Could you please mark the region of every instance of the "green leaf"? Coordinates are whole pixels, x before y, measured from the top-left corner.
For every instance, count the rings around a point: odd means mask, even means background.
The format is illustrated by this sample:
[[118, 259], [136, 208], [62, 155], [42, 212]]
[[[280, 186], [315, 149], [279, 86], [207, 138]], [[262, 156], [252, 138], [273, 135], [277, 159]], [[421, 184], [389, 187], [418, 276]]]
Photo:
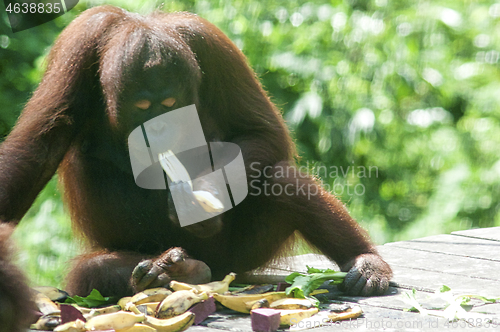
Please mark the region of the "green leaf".
[[331, 269], [319, 269], [312, 267], [308, 267], [310, 266], [306, 265], [307, 271], [308, 274], [319, 273], [334, 273], [339, 272]]
[[445, 285], [443, 285], [439, 288], [439, 292], [442, 293], [447, 292], [451, 290], [451, 288]]
[[441, 308], [424, 309], [416, 298], [416, 290], [414, 289], [410, 292], [403, 293], [403, 300], [413, 307], [408, 309], [404, 309], [404, 311], [418, 311], [424, 315], [429, 315], [446, 318], [449, 321], [463, 320], [467, 321], [471, 319], [484, 319], [489, 321], [489, 318], [483, 314], [476, 312], [469, 312], [475, 306], [469, 302], [472, 298], [480, 300], [486, 303], [494, 303], [500, 300], [500, 298], [488, 298], [474, 294], [464, 294], [453, 296], [449, 287], [444, 285], [435, 292], [435, 294], [447, 302], [445, 306]]
[[71, 304], [76, 304], [83, 307], [93, 308], [111, 304], [116, 302], [113, 297], [103, 297], [97, 289], [93, 289], [87, 297], [83, 297], [76, 295], [72, 297], [68, 297], [64, 303]]
[[309, 273], [309, 271], [323, 271], [321, 270], [308, 267], [308, 274], [303, 274], [295, 272], [286, 277], [287, 282], [293, 284], [285, 290], [287, 295], [292, 295], [297, 298], [304, 298], [308, 296], [311, 292], [319, 287], [326, 281], [332, 280], [337, 283], [342, 282], [345, 277], [347, 273], [343, 272], [338, 272], [331, 270], [322, 270], [325, 271], [330, 271], [328, 272], [319, 272]]
[[288, 283], [292, 284], [295, 278], [299, 276], [305, 276], [305, 275], [298, 272], [294, 272], [292, 273], [285, 278], [285, 281]]

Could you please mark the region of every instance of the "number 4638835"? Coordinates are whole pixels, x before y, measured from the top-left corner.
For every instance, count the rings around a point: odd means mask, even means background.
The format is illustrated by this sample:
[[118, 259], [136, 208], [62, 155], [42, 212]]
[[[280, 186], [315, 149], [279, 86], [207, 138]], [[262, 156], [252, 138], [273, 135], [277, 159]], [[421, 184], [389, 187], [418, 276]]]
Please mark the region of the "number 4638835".
[[16, 14], [20, 13], [25, 14], [31, 13], [32, 14], [36, 13], [40, 14], [45, 13], [49, 14], [54, 13], [60, 13], [61, 9], [61, 4], [59, 3], [13, 3], [15, 4], [9, 3], [6, 8], [6, 12], [10, 14], [12, 13]]

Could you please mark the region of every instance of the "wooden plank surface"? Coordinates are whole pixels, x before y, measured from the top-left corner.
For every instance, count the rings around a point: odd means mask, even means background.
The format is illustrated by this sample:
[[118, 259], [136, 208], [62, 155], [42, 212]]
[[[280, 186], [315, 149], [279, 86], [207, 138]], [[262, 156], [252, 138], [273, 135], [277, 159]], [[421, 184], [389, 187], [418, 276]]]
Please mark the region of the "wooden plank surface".
[[[397, 285], [388, 296], [367, 298], [356, 298], [342, 297], [346, 300], [359, 302], [366, 313], [367, 308], [375, 307], [398, 311], [408, 307], [404, 300], [405, 289], [418, 289], [417, 298], [424, 306], [440, 306], [444, 304], [429, 298], [436, 289], [443, 285], [449, 286], [454, 294], [479, 294], [489, 297], [500, 297], [500, 241], [500, 227], [487, 229], [463, 231], [447, 235], [439, 235], [418, 239], [387, 244], [379, 247], [379, 251], [384, 258], [391, 266], [394, 272], [393, 282]], [[478, 302], [472, 312], [484, 312], [496, 322], [500, 322], [500, 303], [483, 305]], [[500, 325], [490, 326], [465, 326], [455, 323], [452, 330], [491, 330], [500, 329]], [[432, 330], [425, 328], [421, 330]]]
[[[411, 306], [404, 301], [404, 292], [414, 289], [418, 290], [417, 298], [426, 308], [439, 307], [445, 304], [443, 300], [431, 298], [435, 290], [444, 285], [449, 286], [454, 294], [479, 294], [489, 297], [500, 297], [500, 227], [494, 228], [462, 231], [447, 235], [438, 235], [407, 241], [389, 243], [378, 248], [380, 253], [394, 270], [393, 286], [387, 296], [365, 298], [344, 296], [339, 292], [332, 295], [336, 299], [360, 304], [365, 314], [360, 322], [378, 322], [381, 329], [416, 330], [422, 331], [450, 329], [454, 331], [479, 330], [492, 330], [492, 326], [486, 327], [452, 324], [445, 324], [446, 320], [434, 317], [430, 318], [417, 313], [403, 312]], [[284, 277], [291, 271], [305, 271], [305, 265], [322, 268], [339, 268], [320, 255], [309, 254], [294, 257], [291, 262], [282, 265], [278, 264], [275, 269], [268, 269], [257, 272], [256, 277], [262, 280], [279, 276]], [[484, 312], [492, 319], [500, 323], [500, 304], [477, 305], [472, 311]], [[329, 331], [340, 326], [330, 326], [317, 329], [313, 331]], [[415, 329], [409, 328], [413, 324], [422, 327]], [[364, 329], [373, 330], [365, 326]]]
[[414, 240], [391, 243], [386, 244], [381, 247], [405, 248], [430, 252], [435, 253], [442, 253], [457, 256], [471, 257], [488, 260], [500, 260], [500, 242], [489, 240], [463, 236], [449, 235], [437, 235]]
[[500, 241], [500, 232], [499, 232], [493, 228], [480, 228], [476, 229], [452, 232], [451, 234], [454, 235], [469, 237], [484, 239], [494, 241]]
[[423, 251], [405, 248], [398, 248], [395, 250], [394, 246], [383, 246], [378, 249], [380, 253], [393, 267], [398, 266], [406, 267], [417, 270], [417, 273], [424, 275], [426, 271], [432, 271], [447, 274], [465, 276], [469, 276], [473, 278], [477, 278], [500, 281], [500, 273], [492, 273], [492, 271], [500, 271], [500, 260], [488, 260], [470, 257], [446, 254], [447, 253]]

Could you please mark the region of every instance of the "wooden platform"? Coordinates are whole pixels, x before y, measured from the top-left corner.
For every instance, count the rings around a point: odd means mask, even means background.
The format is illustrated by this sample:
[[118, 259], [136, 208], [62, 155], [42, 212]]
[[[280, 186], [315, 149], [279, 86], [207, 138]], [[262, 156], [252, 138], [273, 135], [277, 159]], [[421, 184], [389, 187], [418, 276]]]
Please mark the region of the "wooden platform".
[[[419, 302], [425, 304], [429, 307], [442, 305], [444, 303], [429, 298], [437, 288], [443, 285], [449, 286], [454, 294], [480, 294], [488, 298], [500, 297], [500, 227], [455, 232], [449, 235], [439, 235], [408, 241], [389, 243], [379, 247], [379, 252], [394, 270], [393, 282], [388, 296], [365, 298], [359, 297], [346, 297], [334, 289], [329, 296], [336, 300], [359, 304], [364, 312], [363, 316], [357, 320], [310, 329], [312, 331], [358, 330], [363, 331], [445, 331], [475, 331], [479, 330], [500, 331], [500, 303], [489, 304], [476, 307], [471, 311], [486, 312], [485, 316], [493, 320], [493, 324], [482, 318], [475, 321], [473, 325], [462, 322], [448, 323], [446, 319], [402, 311], [410, 306], [402, 300], [405, 292], [414, 288], [418, 291]], [[269, 269], [261, 272], [254, 277], [254, 281], [279, 280], [293, 271], [305, 271], [305, 265], [321, 268], [338, 268], [322, 256], [309, 254], [294, 257], [275, 269]], [[248, 315], [235, 314], [229, 311], [219, 312], [203, 322], [203, 326], [192, 326], [188, 331], [216, 332], [221, 330], [234, 331], [251, 331], [250, 319]]]

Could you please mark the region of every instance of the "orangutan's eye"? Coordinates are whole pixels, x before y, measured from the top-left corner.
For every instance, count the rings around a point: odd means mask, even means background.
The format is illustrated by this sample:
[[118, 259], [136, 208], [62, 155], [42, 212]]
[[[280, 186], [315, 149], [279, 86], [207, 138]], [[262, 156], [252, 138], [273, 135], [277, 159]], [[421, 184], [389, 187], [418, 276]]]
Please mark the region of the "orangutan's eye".
[[168, 98], [162, 101], [161, 104], [167, 107], [171, 107], [175, 104], [176, 100], [177, 99], [170, 97], [172, 98]]
[[148, 109], [151, 105], [151, 102], [148, 100], [143, 99], [145, 100], [140, 100], [133, 104], [137, 107], [144, 110]]

